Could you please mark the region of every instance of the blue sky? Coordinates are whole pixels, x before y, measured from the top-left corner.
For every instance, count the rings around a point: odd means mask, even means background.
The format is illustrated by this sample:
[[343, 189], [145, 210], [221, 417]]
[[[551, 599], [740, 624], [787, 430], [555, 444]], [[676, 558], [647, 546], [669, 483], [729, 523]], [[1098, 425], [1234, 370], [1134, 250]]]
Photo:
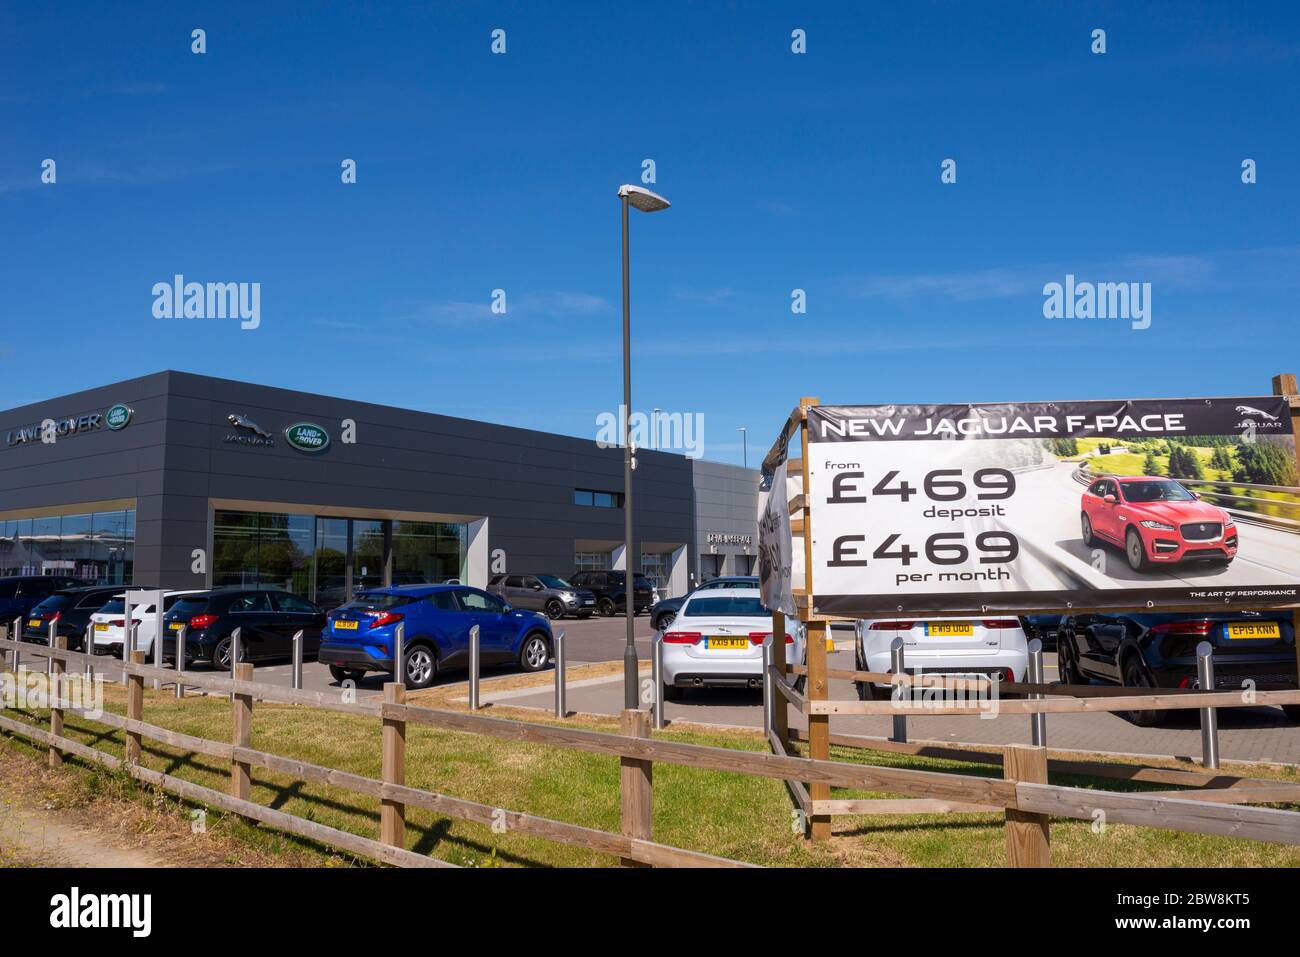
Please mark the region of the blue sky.
[[[704, 414], [705, 458], [740, 461], [739, 426], [749, 428], [751, 464], [801, 394], [841, 403], [1265, 394], [1271, 374], [1300, 369], [1296, 300], [1300, 290], [1300, 14], [1294, 4], [544, 3], [332, 4], [18, 4], [0, 5], [0, 220], [3, 224], [0, 409], [169, 367], [588, 437], [621, 397], [618, 184], [638, 181], [649, 157], [672, 210], [633, 218], [634, 407]], [[261, 328], [244, 332], [231, 320], [155, 320], [151, 287], [179, 272], [191, 280], [261, 282]], [[1152, 322], [1044, 319], [1042, 286], [1070, 273], [1082, 280], [1152, 283]], [[340, 183], [342, 159], [357, 160], [358, 184]], [[58, 183], [40, 184], [42, 159], [57, 160]], [[1258, 184], [1241, 184], [1242, 159], [1258, 162]], [[194, 27], [207, 30], [207, 54], [189, 52]], [[492, 29], [506, 30], [507, 55], [490, 53]], [[790, 52], [792, 29], [807, 30], [807, 54]], [[1107, 53], [1090, 53], [1092, 29], [1107, 30]], [[507, 315], [489, 311], [494, 288], [507, 291]], [[957, 183], [940, 183], [940, 163], [957, 160]], [[807, 314], [790, 311], [794, 288], [807, 290]]]

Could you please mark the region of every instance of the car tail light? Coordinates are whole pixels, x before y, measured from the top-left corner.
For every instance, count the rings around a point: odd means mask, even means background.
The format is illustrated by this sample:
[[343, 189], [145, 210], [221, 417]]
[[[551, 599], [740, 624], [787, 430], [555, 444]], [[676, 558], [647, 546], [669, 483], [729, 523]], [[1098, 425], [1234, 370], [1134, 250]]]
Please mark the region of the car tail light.
[[190, 619], [189, 626], [191, 630], [199, 630], [208, 628], [218, 620], [218, 616], [211, 614], [202, 614], [194, 616]]
[[110, 627], [117, 628], [125, 628], [125, 620], [112, 620], [108, 622]]
[[[752, 645], [760, 645], [773, 633], [769, 632], [750, 632], [749, 637]], [[788, 645], [793, 644], [793, 637], [786, 633], [785, 642]]]
[[896, 630], [905, 631], [910, 630], [913, 626], [912, 621], [878, 621], [873, 623], [869, 626], [869, 630]]
[[1178, 685], [1179, 689], [1186, 689], [1190, 687], [1193, 679], [1189, 676], [1184, 676], [1180, 681]]
[[669, 631], [664, 634], [662, 639], [664, 643], [685, 644], [697, 644], [703, 637], [702, 633], [696, 632], [674, 631]]
[[367, 612], [373, 618], [368, 627], [371, 629], [395, 623], [402, 620], [404, 616], [402, 614], [394, 612]]
[[980, 623], [987, 629], [1008, 629], [1020, 627], [1020, 622], [1016, 619], [985, 619]]
[[1164, 635], [1175, 635], [1208, 636], [1211, 628], [1211, 623], [1207, 621], [1184, 621], [1157, 624], [1149, 630], [1154, 633]]
[[1009, 668], [1005, 670], [1004, 680], [1011, 682], [1015, 682], [1015, 675], [1013, 670]]

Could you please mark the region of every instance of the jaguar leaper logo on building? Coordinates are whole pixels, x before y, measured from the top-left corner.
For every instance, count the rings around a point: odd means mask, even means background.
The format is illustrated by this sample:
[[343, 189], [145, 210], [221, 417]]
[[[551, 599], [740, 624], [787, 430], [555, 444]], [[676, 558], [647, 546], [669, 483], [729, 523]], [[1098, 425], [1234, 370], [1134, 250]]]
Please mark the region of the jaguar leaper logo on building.
[[128, 405], [118, 403], [112, 406], [105, 412], [104, 419], [105, 425], [111, 430], [117, 431], [127, 427], [132, 417], [133, 411]]
[[313, 423], [302, 422], [289, 425], [284, 431], [286, 440], [290, 446], [304, 452], [322, 452], [330, 445], [330, 437], [327, 431], [322, 427]]

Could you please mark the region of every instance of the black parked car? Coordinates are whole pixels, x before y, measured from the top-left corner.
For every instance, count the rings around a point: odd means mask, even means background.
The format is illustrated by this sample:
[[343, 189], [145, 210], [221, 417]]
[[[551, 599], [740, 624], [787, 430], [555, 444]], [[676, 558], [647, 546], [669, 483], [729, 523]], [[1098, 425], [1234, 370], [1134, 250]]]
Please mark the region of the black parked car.
[[664, 599], [656, 603], [651, 610], [652, 625], [656, 631], [663, 631], [672, 624], [685, 600], [696, 591], [704, 589], [758, 588], [760, 583], [758, 576], [725, 576], [712, 579], [697, 586], [683, 596]]
[[1028, 638], [1038, 638], [1045, 649], [1055, 648], [1057, 642], [1061, 624], [1065, 616], [1059, 615], [1028, 615], [1021, 618], [1022, 624]]
[[303, 646], [304, 657], [317, 655], [326, 613], [312, 602], [283, 590], [246, 587], [223, 588], [181, 597], [164, 616], [163, 658], [174, 662], [176, 655], [176, 636], [182, 626], [187, 626], [185, 645], [185, 663], [204, 661], [221, 670], [230, 669], [234, 630], [240, 628], [241, 662], [292, 657], [292, 636], [299, 630], [304, 631]]
[[32, 609], [25, 618], [21, 638], [25, 642], [48, 645], [50, 621], [56, 622], [56, 633], [66, 638], [67, 649], [75, 651], [94, 650], [85, 648], [85, 633], [91, 617], [115, 596], [123, 593], [127, 586], [119, 585], [80, 586], [56, 590]]
[[0, 578], [0, 622], [10, 626], [16, 618], [24, 617], [39, 603], [59, 589], [84, 585], [90, 583], [74, 578], [57, 576], [13, 576]]
[[[1098, 680], [1127, 687], [1175, 689], [1198, 688], [1196, 647], [1202, 641], [1212, 644], [1215, 690], [1237, 690], [1247, 678], [1254, 681], [1257, 690], [1291, 690], [1297, 687], [1297, 661], [1291, 613], [1242, 611], [1233, 613], [1180, 614], [1078, 615], [1063, 618], [1058, 637], [1058, 667], [1061, 680], [1068, 685]], [[1159, 724], [1168, 711], [1128, 711], [1129, 719], [1142, 727]], [[1300, 705], [1287, 705], [1282, 708], [1291, 720], [1300, 720]]]
[[[596, 608], [599, 614], [607, 616], [626, 613], [626, 582], [625, 571], [580, 571], [569, 577], [568, 581], [573, 587], [593, 592], [597, 602]], [[633, 583], [634, 615], [650, 608], [653, 602], [654, 589], [649, 579], [641, 574], [636, 574]]]

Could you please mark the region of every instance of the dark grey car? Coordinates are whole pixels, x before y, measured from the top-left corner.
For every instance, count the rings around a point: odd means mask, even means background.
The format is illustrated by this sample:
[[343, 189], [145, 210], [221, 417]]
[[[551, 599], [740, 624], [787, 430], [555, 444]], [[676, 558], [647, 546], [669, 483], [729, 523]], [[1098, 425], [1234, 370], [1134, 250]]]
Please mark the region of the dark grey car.
[[490, 580], [487, 590], [502, 597], [514, 607], [542, 612], [552, 620], [558, 620], [570, 614], [584, 620], [596, 611], [597, 601], [594, 592], [573, 586], [563, 579], [549, 574], [496, 575]]

